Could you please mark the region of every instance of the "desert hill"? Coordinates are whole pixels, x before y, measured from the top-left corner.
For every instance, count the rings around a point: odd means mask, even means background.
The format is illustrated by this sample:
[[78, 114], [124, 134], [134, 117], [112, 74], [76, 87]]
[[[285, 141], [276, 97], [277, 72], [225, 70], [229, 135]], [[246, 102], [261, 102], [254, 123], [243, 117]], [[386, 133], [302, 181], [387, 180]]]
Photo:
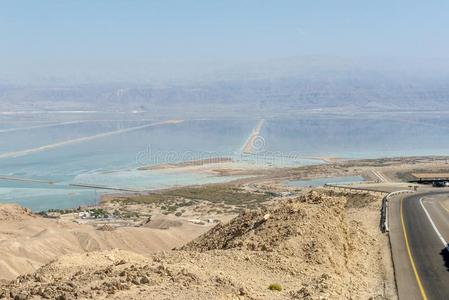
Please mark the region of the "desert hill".
[[312, 192], [304, 196], [279, 202], [267, 208], [245, 212], [226, 224], [221, 224], [179, 249], [151, 254], [145, 256], [127, 251], [112, 250], [63, 256], [44, 266], [32, 274], [21, 276], [16, 280], [8, 283], [1, 288], [0, 296], [18, 299], [38, 298], [75, 299], [233, 299], [341, 299], [345, 298], [362, 299], [382, 299], [390, 296], [393, 291], [391, 276], [386, 270], [389, 262], [387, 240], [376, 229], [379, 198], [372, 197], [369, 203], [363, 195], [365, 205], [361, 207], [350, 206], [346, 197], [325, 192]]
[[112, 230], [99, 230], [92, 226], [79, 224], [53, 219], [44, 218], [33, 214], [28, 210], [14, 204], [0, 205], [0, 258], [0, 279], [11, 280], [20, 275], [34, 272], [40, 267], [61, 256], [67, 254], [116, 249], [129, 250], [139, 253], [145, 254], [156, 251], [171, 249], [192, 240], [207, 229], [199, 226], [184, 224], [180, 226], [162, 230], [162, 229], [142, 227], [123, 227]]

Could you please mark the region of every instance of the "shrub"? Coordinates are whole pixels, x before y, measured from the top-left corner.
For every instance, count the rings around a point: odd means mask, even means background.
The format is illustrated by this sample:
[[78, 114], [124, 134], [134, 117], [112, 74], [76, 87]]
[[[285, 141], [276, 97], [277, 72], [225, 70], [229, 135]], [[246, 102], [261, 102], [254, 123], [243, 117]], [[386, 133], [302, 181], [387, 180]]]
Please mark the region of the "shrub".
[[282, 291], [282, 286], [280, 284], [274, 283], [276, 284], [270, 284], [268, 288], [269, 290], [274, 291], [280, 291], [278, 292]]

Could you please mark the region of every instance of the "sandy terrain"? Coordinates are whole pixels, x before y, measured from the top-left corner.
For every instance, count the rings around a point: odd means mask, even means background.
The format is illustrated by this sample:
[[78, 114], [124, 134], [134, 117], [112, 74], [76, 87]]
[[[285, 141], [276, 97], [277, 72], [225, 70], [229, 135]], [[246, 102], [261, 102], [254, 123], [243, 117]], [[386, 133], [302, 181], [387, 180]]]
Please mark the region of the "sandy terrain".
[[171, 163], [155, 165], [139, 167], [138, 170], [142, 171], [149, 170], [154, 170], [175, 169], [184, 168], [188, 167], [197, 166], [202, 166], [212, 164], [219, 164], [229, 162], [233, 162], [232, 158], [226, 157], [214, 157], [212, 158], [202, 159], [196, 160], [186, 161], [178, 163]]
[[167, 229], [157, 229], [162, 227], [152, 226], [138, 227], [122, 227], [112, 230], [99, 230], [92, 226], [86, 225], [81, 225], [71, 222], [66, 222], [61, 220], [49, 219], [34, 215], [28, 211], [16, 205], [0, 205], [0, 257], [0, 279], [12, 279], [19, 275], [32, 272], [59, 256], [70, 253], [81, 253], [100, 250], [117, 249], [129, 250], [144, 254], [159, 250], [168, 250], [191, 240], [207, 230], [209, 226], [201, 226], [183, 222], [178, 226], [171, 226]]
[[[325, 164], [304, 166], [296, 166], [274, 167], [265, 163], [258, 163], [257, 160], [241, 161], [225, 161], [218, 163], [175, 165], [157, 171], [162, 172], [177, 172], [181, 175], [184, 173], [203, 173], [222, 176], [237, 176], [244, 177], [232, 181], [237, 184], [256, 183], [272, 183], [278, 181], [292, 179], [309, 179], [322, 177], [343, 176], [361, 175], [368, 180], [377, 181], [389, 181], [393, 182], [405, 180], [410, 180], [415, 178], [404, 177], [402, 173], [416, 173], [437, 172], [440, 170], [447, 174], [449, 167], [448, 163], [449, 157], [413, 157], [349, 160], [327, 157], [320, 157], [314, 158], [326, 162]], [[379, 172], [381, 177], [378, 176]]]
[[422, 178], [423, 179], [427, 179], [444, 178], [449, 178], [449, 173], [412, 173], [410, 174], [418, 179]]
[[[395, 298], [393, 274], [387, 237], [378, 231], [380, 194], [347, 193], [343, 195], [328, 191], [323, 194], [312, 193], [305, 197], [308, 188], [294, 189], [283, 185], [284, 180], [336, 176], [361, 175], [369, 181], [358, 186], [383, 191], [389, 191], [409, 184], [398, 185], [394, 182], [408, 179], [413, 173], [448, 172], [447, 157], [410, 157], [400, 158], [346, 161], [339, 160], [330, 164], [279, 169], [262, 167], [242, 162], [177, 166], [171, 169], [180, 172], [209, 172], [222, 175], [251, 176], [235, 181], [225, 189], [214, 186], [200, 188], [202, 192], [187, 189], [170, 191], [146, 198], [142, 195], [126, 196], [127, 203], [113, 203], [114, 194], [102, 206], [111, 210], [122, 209], [140, 213], [143, 219], [149, 213], [153, 217], [150, 222], [140, 227], [125, 226], [111, 230], [99, 230], [93, 226], [76, 224], [71, 218], [51, 219], [39, 217], [15, 205], [0, 205], [0, 278], [12, 279], [19, 275], [31, 273], [3, 286], [3, 295], [24, 299], [32, 295], [36, 297], [88, 298], [143, 299], [238, 299], [290, 299]], [[204, 236], [197, 237], [214, 225], [196, 225], [185, 221], [190, 218], [211, 218], [226, 221], [236, 212], [244, 212], [228, 224], [224, 223], [215, 227]], [[294, 194], [283, 201], [281, 196], [262, 200], [264, 195], [291, 190]], [[238, 195], [256, 197], [251, 206], [244, 202], [233, 201]], [[279, 284], [282, 291], [268, 290], [270, 284]], [[148, 201], [145, 205], [134, 202], [133, 196]], [[187, 243], [181, 250], [169, 250], [175, 247], [179, 248]], [[233, 190], [230, 198], [224, 194]], [[182, 213], [182, 217], [175, 217], [175, 213]], [[243, 190], [234, 191], [237, 186]], [[245, 191], [254, 195], [244, 195]]]
[[345, 196], [335, 194], [311, 192], [305, 196], [287, 200], [267, 208], [246, 212], [226, 224], [220, 225], [180, 249], [144, 256], [125, 251], [105, 251], [63, 256], [30, 275], [22, 276], [0, 288], [0, 295], [9, 298], [21, 299], [45, 297], [63, 299], [163, 299], [358, 299], [381, 299], [394, 297], [394, 286], [388, 266], [389, 259], [387, 239], [377, 230], [379, 199], [367, 194], [353, 194]]
[[264, 139], [260, 136], [260, 132], [265, 121], [263, 119], [258, 122], [256, 126], [251, 133], [249, 137], [245, 143], [242, 148], [242, 153], [249, 154], [263, 150], [265, 143]]

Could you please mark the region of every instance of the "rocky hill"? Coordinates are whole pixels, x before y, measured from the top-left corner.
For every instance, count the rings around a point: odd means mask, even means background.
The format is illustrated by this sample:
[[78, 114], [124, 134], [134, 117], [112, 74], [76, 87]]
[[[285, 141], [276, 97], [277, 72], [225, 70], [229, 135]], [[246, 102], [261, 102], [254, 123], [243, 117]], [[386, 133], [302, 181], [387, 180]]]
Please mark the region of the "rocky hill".
[[35, 298], [78, 299], [94, 298], [99, 299], [284, 299], [382, 299], [390, 296], [388, 288], [391, 284], [385, 267], [389, 258], [384, 256], [388, 241], [377, 231], [377, 210], [380, 198], [373, 198], [369, 203], [364, 196], [365, 207], [348, 208], [346, 197], [325, 193], [311, 192], [305, 196], [280, 202], [268, 208], [243, 213], [227, 224], [218, 225], [200, 237], [177, 250], [162, 252], [144, 256], [129, 252], [116, 250], [64, 256], [48, 264], [33, 274], [22, 276], [0, 288], [0, 295], [6, 298], [23, 299]]

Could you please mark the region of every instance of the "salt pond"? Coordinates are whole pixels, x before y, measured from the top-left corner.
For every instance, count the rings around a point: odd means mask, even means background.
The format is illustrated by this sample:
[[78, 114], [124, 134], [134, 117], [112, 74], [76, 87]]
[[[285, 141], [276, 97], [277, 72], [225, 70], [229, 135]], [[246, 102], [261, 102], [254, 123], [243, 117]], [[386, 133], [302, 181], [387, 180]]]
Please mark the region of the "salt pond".
[[[222, 182], [235, 178], [215, 176], [206, 173], [158, 171], [138, 171], [138, 167], [195, 160], [213, 157], [229, 157], [255, 167], [311, 165], [324, 162], [312, 158], [327, 156], [335, 156], [347, 158], [360, 158], [417, 155], [445, 155], [449, 146], [449, 139], [441, 138], [449, 134], [449, 118], [445, 116], [434, 116], [420, 119], [400, 117], [390, 118], [360, 118], [320, 117], [293, 119], [267, 119], [261, 129], [256, 150], [252, 155], [241, 154], [241, 150], [259, 120], [195, 120], [145, 127], [141, 125], [156, 123], [161, 120], [97, 121], [67, 122], [54, 126], [55, 122], [29, 123], [17, 123], [14, 128], [14, 122], [0, 123], [0, 152], [0, 176], [8, 176], [55, 181], [54, 185], [38, 185], [27, 182], [16, 182], [8, 180], [0, 180], [0, 202], [16, 202], [36, 210], [71, 207], [95, 202], [105, 190], [84, 189], [71, 187], [71, 183], [100, 185], [139, 190], [148, 190], [183, 185]], [[320, 179], [312, 181], [293, 183], [299, 186], [362, 180], [358, 178], [348, 178]], [[58, 146], [62, 142], [77, 140], [98, 135], [100, 137]], [[111, 135], [101, 136], [109, 132], [117, 132]], [[27, 154], [15, 157], [15, 153]], [[27, 153], [28, 148], [35, 150]], [[122, 131], [128, 128], [138, 129]]]

